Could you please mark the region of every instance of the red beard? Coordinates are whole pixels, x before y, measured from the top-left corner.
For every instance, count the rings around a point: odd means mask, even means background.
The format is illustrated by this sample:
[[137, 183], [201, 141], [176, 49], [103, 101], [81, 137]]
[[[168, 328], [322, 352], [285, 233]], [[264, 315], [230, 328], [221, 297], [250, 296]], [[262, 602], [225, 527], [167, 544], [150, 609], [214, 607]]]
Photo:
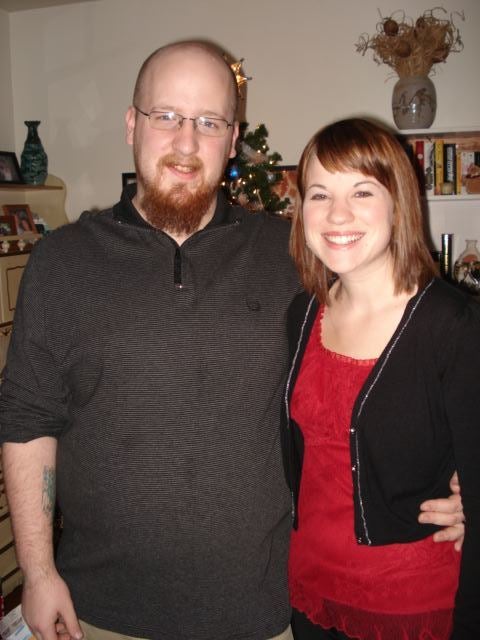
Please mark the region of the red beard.
[[[146, 219], [153, 227], [175, 235], [191, 235], [198, 230], [204, 217], [212, 205], [219, 185], [210, 185], [203, 182], [192, 192], [186, 184], [175, 185], [168, 191], [164, 191], [158, 183], [161, 181], [144, 181], [144, 194], [139, 204]], [[158, 176], [162, 171], [165, 167], [179, 163], [178, 158], [171, 154], [158, 161]], [[188, 161], [190, 167], [201, 170], [203, 165], [199, 159], [195, 158]]]

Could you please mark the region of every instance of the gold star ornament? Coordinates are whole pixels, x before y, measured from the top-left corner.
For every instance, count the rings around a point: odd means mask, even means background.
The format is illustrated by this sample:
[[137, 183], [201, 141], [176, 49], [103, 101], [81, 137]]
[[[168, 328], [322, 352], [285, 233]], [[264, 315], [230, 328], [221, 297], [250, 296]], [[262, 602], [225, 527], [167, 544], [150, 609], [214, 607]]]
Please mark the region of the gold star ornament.
[[239, 96], [243, 97], [241, 87], [253, 78], [246, 76], [243, 72], [242, 68], [242, 64], [245, 58], [240, 59], [240, 60], [230, 64], [230, 66], [235, 76], [237, 84]]

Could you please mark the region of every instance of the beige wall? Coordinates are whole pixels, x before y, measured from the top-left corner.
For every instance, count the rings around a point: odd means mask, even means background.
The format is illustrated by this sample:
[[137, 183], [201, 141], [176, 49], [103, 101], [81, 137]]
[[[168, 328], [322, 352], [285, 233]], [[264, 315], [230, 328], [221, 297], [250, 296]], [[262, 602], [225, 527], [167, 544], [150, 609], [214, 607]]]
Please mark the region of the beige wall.
[[[130, 101], [133, 82], [140, 63], [156, 47], [178, 38], [205, 37], [219, 42], [238, 58], [245, 57], [245, 71], [254, 78], [248, 85], [247, 119], [253, 125], [264, 122], [269, 130], [270, 149], [280, 151], [286, 164], [296, 163], [301, 150], [311, 133], [327, 121], [352, 114], [370, 114], [392, 124], [390, 102], [394, 81], [385, 65], [377, 66], [369, 55], [363, 57], [355, 52], [354, 45], [362, 31], [372, 33], [379, 16], [377, 7], [381, 5], [383, 16], [400, 8], [397, 0], [269, 0], [98, 0], [87, 3], [12, 13], [10, 19], [15, 145], [19, 156], [25, 137], [24, 119], [41, 119], [40, 134], [49, 156], [51, 172], [62, 177], [68, 185], [67, 215], [74, 220], [84, 208], [109, 205], [118, 198], [122, 171], [132, 170], [131, 152], [124, 142], [123, 115]], [[439, 99], [435, 128], [472, 126], [480, 129], [478, 65], [480, 60], [480, 0], [446, 0], [442, 5], [449, 11], [465, 9], [466, 22], [458, 21], [465, 44], [464, 52], [450, 56], [445, 65], [439, 65], [434, 81]], [[418, 0], [404, 0], [400, 4], [408, 15], [419, 16]], [[435, 234], [448, 223], [438, 213]]]
[[0, 83], [1, 87], [0, 96], [0, 150], [5, 151], [14, 151], [14, 132], [11, 71], [9, 21], [9, 14], [4, 11], [0, 10]]

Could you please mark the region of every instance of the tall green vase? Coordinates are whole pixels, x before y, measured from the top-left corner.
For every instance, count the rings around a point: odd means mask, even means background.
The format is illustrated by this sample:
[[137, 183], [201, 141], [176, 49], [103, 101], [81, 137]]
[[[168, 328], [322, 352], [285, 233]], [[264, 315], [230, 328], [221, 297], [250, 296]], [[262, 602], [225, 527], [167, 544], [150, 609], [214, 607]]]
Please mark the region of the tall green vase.
[[27, 136], [21, 156], [21, 170], [25, 182], [29, 184], [40, 185], [44, 184], [48, 173], [48, 158], [41, 141], [38, 132], [38, 127], [41, 121], [25, 121], [28, 131]]

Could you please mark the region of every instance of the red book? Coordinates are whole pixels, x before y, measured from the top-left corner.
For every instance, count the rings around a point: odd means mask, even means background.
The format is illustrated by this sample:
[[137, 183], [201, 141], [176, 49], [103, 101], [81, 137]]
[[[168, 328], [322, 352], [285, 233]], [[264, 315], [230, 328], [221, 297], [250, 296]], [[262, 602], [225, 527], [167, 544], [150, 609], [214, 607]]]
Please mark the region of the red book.
[[415, 141], [415, 155], [420, 168], [421, 168], [422, 172], [423, 172], [425, 168], [424, 147], [424, 141], [425, 140], [419, 139]]

